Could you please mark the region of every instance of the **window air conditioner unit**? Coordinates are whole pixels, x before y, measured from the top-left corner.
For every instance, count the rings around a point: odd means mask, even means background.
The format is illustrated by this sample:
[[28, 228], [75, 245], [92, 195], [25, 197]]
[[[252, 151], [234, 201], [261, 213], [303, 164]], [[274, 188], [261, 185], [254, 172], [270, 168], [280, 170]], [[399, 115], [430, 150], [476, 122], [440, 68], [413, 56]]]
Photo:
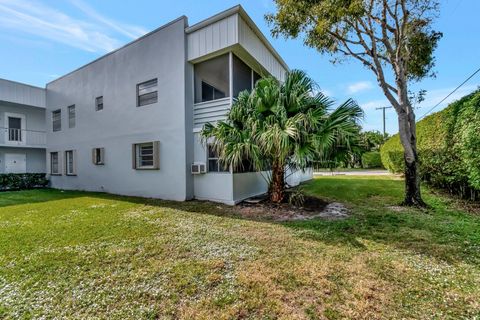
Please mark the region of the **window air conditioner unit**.
[[195, 175], [199, 174], [203, 174], [206, 173], [206, 164], [204, 163], [193, 163], [191, 166], [191, 173]]

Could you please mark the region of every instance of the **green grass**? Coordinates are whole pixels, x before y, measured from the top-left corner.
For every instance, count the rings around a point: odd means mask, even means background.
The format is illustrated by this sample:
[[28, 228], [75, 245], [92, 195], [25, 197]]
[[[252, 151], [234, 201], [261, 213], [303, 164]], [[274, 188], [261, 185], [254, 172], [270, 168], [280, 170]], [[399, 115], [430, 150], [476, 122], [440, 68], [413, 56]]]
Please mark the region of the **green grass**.
[[177, 203], [90, 193], [43, 190], [0, 193], [0, 318], [14, 319], [23, 318], [210, 319], [346, 319], [477, 319], [480, 315], [480, 216], [464, 212], [456, 201], [430, 193], [424, 195], [431, 207], [427, 212], [395, 207], [401, 201], [403, 182], [392, 177], [318, 177], [304, 187], [308, 193], [344, 203], [351, 209], [352, 217], [339, 221], [316, 220], [300, 222], [278, 223], [240, 219], [232, 208], [206, 202]]

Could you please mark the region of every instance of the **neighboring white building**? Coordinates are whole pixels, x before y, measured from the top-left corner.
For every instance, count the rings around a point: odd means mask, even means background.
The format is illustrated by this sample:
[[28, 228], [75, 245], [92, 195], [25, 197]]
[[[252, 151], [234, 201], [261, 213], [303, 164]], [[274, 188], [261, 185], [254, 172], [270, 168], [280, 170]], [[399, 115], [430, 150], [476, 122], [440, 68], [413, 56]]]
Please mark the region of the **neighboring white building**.
[[[54, 188], [108, 192], [118, 194], [177, 200], [205, 199], [232, 204], [254, 195], [266, 192], [267, 188], [264, 178], [258, 172], [238, 173], [222, 170], [215, 155], [198, 137], [203, 124], [224, 119], [238, 93], [246, 89], [251, 89], [256, 80], [265, 75], [272, 75], [281, 80], [289, 68], [241, 7], [237, 6], [190, 27], [187, 18], [183, 16], [120, 48], [78, 69], [47, 84], [45, 92], [46, 120], [46, 158], [51, 184]], [[290, 183], [296, 183], [312, 177], [310, 173], [292, 175]]]
[[0, 173], [46, 173], [45, 151], [46, 145], [45, 116], [45, 89], [6, 80], [0, 78]]

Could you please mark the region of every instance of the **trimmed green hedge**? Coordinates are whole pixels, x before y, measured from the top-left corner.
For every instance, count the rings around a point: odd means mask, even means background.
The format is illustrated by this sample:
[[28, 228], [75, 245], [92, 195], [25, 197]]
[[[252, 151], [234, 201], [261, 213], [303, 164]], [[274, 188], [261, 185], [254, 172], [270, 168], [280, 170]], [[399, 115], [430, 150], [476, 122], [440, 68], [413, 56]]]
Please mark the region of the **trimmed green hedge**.
[[[420, 173], [423, 180], [436, 187], [443, 188], [452, 193], [458, 194], [465, 198], [476, 199], [480, 197], [480, 89], [451, 104], [443, 110], [427, 117], [417, 123], [417, 145], [420, 162]], [[403, 150], [397, 133], [381, 147], [381, 158], [384, 165], [389, 171], [397, 173], [403, 172], [404, 168]]]
[[47, 186], [48, 182], [46, 178], [46, 173], [26, 173], [24, 174], [0, 174], [0, 190], [16, 190], [29, 189], [43, 187]]
[[367, 169], [370, 168], [383, 168], [380, 152], [376, 151], [372, 151], [370, 152], [366, 152], [363, 154], [361, 159], [362, 163], [362, 167]]

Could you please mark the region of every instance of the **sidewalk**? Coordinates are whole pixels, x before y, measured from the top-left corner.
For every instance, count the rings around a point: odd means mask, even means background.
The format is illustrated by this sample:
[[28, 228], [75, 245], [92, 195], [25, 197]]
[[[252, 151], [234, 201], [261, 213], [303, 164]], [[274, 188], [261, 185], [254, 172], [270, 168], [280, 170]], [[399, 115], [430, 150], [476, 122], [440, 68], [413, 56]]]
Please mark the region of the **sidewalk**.
[[362, 170], [342, 171], [322, 171], [314, 172], [314, 175], [319, 176], [323, 176], [342, 175], [350, 175], [363, 176], [384, 175], [392, 175], [389, 171], [385, 170], [375, 169], [373, 170]]

